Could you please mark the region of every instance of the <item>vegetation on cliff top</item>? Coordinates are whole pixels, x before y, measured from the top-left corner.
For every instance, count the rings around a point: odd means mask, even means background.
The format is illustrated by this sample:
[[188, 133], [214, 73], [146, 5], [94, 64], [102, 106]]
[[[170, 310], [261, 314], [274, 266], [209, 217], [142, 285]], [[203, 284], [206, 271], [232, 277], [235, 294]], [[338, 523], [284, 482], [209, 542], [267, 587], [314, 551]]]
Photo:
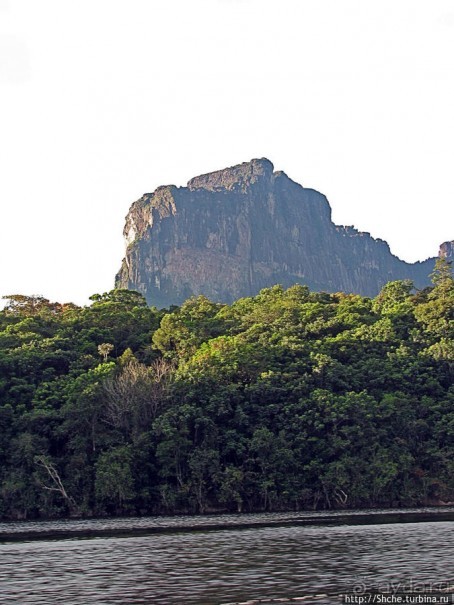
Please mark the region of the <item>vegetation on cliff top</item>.
[[51, 303], [42, 297], [9, 296], [0, 317], [0, 517], [4, 519], [76, 515], [130, 514], [378, 506], [432, 503], [454, 499], [454, 347], [453, 342], [454, 284], [449, 263], [439, 260], [433, 278], [433, 287], [415, 293], [409, 281], [389, 282], [374, 300], [356, 295], [316, 293], [298, 284], [284, 291], [279, 285], [229, 305], [212, 303], [204, 297], [190, 298], [181, 307], [162, 312], [148, 306], [139, 294], [121, 289], [93, 297], [89, 307]]

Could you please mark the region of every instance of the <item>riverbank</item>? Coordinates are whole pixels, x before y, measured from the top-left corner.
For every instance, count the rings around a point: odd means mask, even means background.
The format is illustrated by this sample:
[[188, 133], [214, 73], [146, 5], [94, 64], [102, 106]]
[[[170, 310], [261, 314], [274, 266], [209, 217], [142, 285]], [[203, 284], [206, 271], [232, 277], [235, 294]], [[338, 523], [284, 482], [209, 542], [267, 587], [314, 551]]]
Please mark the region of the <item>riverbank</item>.
[[309, 511], [294, 513], [254, 513], [194, 516], [104, 518], [51, 521], [15, 522], [0, 523], [0, 542], [16, 542], [47, 539], [48, 540], [77, 539], [101, 537], [144, 536], [148, 535], [184, 532], [217, 531], [225, 529], [244, 529], [274, 527], [348, 525], [365, 525], [428, 522], [454, 521], [454, 506], [430, 507], [414, 509], [353, 510], [333, 511]]

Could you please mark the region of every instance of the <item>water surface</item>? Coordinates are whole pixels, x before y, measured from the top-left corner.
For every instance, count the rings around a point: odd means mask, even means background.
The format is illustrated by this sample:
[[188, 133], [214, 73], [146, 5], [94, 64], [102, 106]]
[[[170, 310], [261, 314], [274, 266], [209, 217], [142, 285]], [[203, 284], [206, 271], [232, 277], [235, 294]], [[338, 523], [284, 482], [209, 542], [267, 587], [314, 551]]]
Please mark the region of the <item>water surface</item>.
[[[0, 604], [29, 605], [63, 603], [70, 605], [111, 604], [217, 605], [275, 598], [296, 598], [323, 593], [331, 596], [320, 598], [312, 597], [302, 602], [341, 603], [340, 594], [399, 583], [416, 586], [438, 582], [453, 582], [454, 547], [452, 522], [444, 521], [355, 524], [355, 513], [351, 514], [351, 523], [340, 514], [334, 513], [332, 519], [341, 518], [342, 524], [286, 524], [299, 515], [257, 515], [208, 518], [212, 527], [223, 520], [229, 526], [222, 529], [203, 529], [207, 517], [98, 520], [19, 524], [0, 524], [0, 536], [14, 532], [24, 536], [24, 531], [47, 534], [50, 530], [67, 531], [66, 539], [38, 539], [0, 543]], [[140, 523], [152, 527], [173, 525], [173, 532], [127, 536], [128, 526], [132, 531]], [[91, 530], [122, 529], [122, 536], [110, 535], [82, 539], [75, 536], [82, 526]], [[258, 526], [243, 527], [246, 516]], [[260, 525], [267, 520], [272, 523], [268, 528]], [[199, 526], [199, 531], [187, 531], [195, 526]], [[441, 512], [454, 514], [453, 508]], [[313, 513], [315, 520], [323, 515]], [[234, 527], [241, 519], [242, 527]]]

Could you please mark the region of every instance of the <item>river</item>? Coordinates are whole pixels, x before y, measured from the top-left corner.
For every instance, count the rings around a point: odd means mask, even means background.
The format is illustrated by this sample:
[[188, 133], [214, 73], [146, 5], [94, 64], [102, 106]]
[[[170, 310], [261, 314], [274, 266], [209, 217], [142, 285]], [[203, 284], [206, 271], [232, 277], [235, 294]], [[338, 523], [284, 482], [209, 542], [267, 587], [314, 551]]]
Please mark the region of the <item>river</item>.
[[408, 590], [419, 591], [423, 585], [454, 584], [454, 547], [453, 532], [454, 508], [387, 511], [353, 511], [345, 513], [310, 513], [184, 517], [9, 523], [0, 523], [0, 604], [11, 605], [68, 605], [109, 604], [220, 605], [236, 603], [271, 603], [274, 598], [281, 602], [320, 603], [341, 603], [341, 594], [359, 594], [370, 589], [382, 590], [400, 585]]

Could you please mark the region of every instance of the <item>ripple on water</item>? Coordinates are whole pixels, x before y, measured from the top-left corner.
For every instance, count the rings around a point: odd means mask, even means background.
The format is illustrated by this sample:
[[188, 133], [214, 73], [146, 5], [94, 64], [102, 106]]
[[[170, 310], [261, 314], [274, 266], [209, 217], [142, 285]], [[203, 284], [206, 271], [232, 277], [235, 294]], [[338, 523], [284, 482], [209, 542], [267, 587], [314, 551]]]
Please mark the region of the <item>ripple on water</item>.
[[[20, 542], [0, 545], [0, 604], [30, 605], [63, 603], [67, 605], [108, 604], [214, 604], [243, 602], [249, 599], [294, 597], [322, 593], [338, 594], [352, 591], [354, 587], [382, 586], [386, 583], [432, 582], [449, 580], [454, 553], [450, 522], [432, 522], [382, 525], [303, 526], [236, 529], [151, 535], [136, 537], [112, 537], [78, 540]], [[333, 602], [340, 603], [338, 596]]]

